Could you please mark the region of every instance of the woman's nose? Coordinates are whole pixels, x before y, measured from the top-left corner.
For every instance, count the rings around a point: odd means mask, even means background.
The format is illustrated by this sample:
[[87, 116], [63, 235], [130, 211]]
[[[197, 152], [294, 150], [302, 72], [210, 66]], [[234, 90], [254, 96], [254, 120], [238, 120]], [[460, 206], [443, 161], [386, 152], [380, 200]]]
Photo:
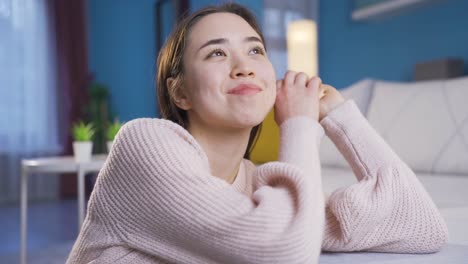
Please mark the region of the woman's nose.
[[253, 68], [249, 65], [248, 58], [236, 57], [238, 58], [233, 59], [231, 74], [231, 78], [248, 77], [254, 77], [255, 75]]

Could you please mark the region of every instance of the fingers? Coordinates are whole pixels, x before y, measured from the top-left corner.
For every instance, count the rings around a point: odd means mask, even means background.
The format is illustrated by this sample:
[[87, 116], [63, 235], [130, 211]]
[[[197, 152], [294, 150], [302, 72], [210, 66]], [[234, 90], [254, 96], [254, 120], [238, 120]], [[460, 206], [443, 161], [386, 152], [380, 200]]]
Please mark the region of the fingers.
[[309, 79], [308, 75], [306, 73], [302, 72], [287, 71], [283, 80], [277, 80], [277, 89], [280, 89], [282, 87], [287, 88], [291, 88], [295, 86], [298, 87], [303, 87], [312, 88], [312, 90], [319, 92], [321, 98], [326, 92], [327, 87], [322, 87], [322, 81], [317, 75]]
[[327, 85], [322, 83], [319, 88], [318, 91], [319, 95], [319, 99], [321, 99], [326, 95], [327, 91], [326, 87]]
[[277, 91], [280, 90], [283, 85], [284, 80], [280, 79], [282, 80], [278, 80], [277, 79], [276, 84]]
[[299, 87], [303, 86], [304, 88], [307, 84], [309, 79], [306, 73], [302, 72], [287, 71], [284, 78], [284, 85], [287, 87], [297, 86]]
[[288, 71], [285, 75], [283, 80], [278, 80], [276, 83], [277, 87], [277, 91], [275, 105], [275, 120], [280, 125], [283, 121], [295, 116], [308, 116], [316, 120], [319, 118], [319, 101], [318, 90], [322, 82], [320, 78], [316, 77], [311, 78], [310, 81], [306, 73], [301, 73], [290, 71]]
[[316, 98], [320, 99], [320, 90], [322, 85], [322, 81], [319, 77], [315, 76], [308, 81], [307, 86], [308, 89], [307, 90], [315, 96], [317, 96]]
[[322, 97], [330, 93], [333, 93], [334, 90], [337, 90], [335, 88], [327, 84], [322, 84], [323, 90], [322, 94], [323, 93]]
[[313, 77], [308, 81], [307, 86], [309, 88], [316, 88], [314, 89], [319, 90], [320, 86], [322, 85], [322, 81], [320, 77], [315, 76]]
[[282, 88], [284, 85], [284, 80], [282, 79], [276, 81], [276, 97], [275, 102], [277, 102], [282, 99], [281, 98], [283, 93], [284, 88], [283, 90]]
[[292, 87], [294, 84], [295, 78], [297, 73], [293, 71], [287, 71], [285, 75], [284, 82], [284, 86], [288, 87]]
[[295, 84], [296, 86], [305, 87], [307, 83], [308, 78], [307, 74], [306, 74], [302, 72], [301, 72], [297, 74], [296, 75], [294, 84]]
[[326, 91], [324, 92], [328, 92], [334, 89], [335, 89], [335, 88], [327, 84], [324, 84], [322, 85], [324, 90]]

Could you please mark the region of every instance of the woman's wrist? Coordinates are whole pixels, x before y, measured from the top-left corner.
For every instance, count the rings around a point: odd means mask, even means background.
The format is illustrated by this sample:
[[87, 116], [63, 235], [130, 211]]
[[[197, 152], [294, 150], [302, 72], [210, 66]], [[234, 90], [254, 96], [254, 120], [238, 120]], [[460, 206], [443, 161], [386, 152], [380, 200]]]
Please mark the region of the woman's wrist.
[[325, 84], [322, 84], [321, 89], [323, 93], [323, 95], [320, 100], [319, 103], [319, 112], [320, 110], [319, 118], [319, 122], [332, 111], [341, 105], [345, 100], [341, 93], [333, 87], [329, 85]]
[[333, 102], [326, 104], [322, 107], [321, 106], [320, 113], [319, 122], [331, 112], [336, 109], [340, 107], [345, 101], [344, 97], [339, 100], [337, 100]]
[[298, 160], [302, 160], [302, 157], [310, 157], [313, 152], [317, 150], [321, 140], [324, 135], [324, 129], [315, 119], [305, 116], [298, 116], [286, 120], [280, 127], [280, 150], [279, 161], [295, 163]]

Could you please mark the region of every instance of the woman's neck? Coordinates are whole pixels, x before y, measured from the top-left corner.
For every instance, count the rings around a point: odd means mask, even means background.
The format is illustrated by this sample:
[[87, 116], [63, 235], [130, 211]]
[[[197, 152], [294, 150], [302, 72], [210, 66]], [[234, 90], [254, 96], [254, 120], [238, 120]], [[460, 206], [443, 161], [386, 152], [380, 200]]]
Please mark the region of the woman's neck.
[[239, 170], [240, 165], [242, 161], [247, 147], [251, 129], [240, 129], [236, 130], [230, 129], [223, 130], [210, 128], [194, 123], [189, 126], [188, 130], [201, 146], [207, 155], [209, 162], [211, 171], [213, 175], [226, 181], [231, 184], [233, 183]]

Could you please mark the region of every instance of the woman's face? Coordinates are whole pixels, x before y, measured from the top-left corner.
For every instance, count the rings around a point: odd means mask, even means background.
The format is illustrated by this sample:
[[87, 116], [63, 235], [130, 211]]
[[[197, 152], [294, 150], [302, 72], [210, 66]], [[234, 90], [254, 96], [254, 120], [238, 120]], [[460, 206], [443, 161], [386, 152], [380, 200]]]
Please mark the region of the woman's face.
[[250, 128], [261, 123], [274, 104], [276, 93], [276, 79], [273, 67], [266, 54], [265, 49], [260, 37], [250, 25], [242, 17], [229, 13], [215, 13], [204, 17], [193, 26], [188, 37], [188, 44], [184, 56], [184, 74], [182, 90], [186, 97], [182, 99], [183, 108], [188, 111], [189, 123], [197, 122], [202, 125], [214, 128]]

